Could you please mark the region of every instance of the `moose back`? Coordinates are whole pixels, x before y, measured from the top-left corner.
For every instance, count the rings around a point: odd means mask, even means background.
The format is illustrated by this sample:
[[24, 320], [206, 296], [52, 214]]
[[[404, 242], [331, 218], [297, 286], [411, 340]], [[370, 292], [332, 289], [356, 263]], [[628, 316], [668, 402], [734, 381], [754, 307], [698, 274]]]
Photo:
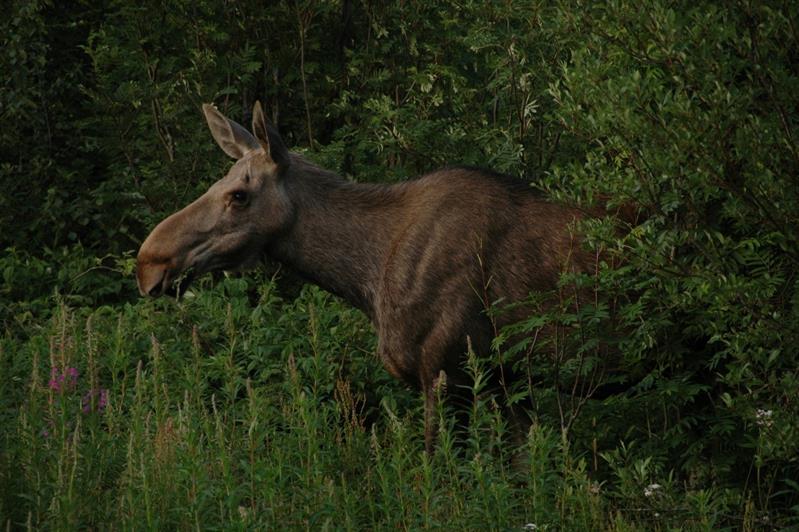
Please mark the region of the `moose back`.
[[549, 202], [510, 178], [479, 169], [456, 167], [441, 169], [406, 182], [390, 185], [352, 183], [288, 151], [275, 129], [267, 124], [260, 103], [254, 104], [252, 132], [224, 116], [210, 104], [202, 107], [215, 142], [237, 163], [200, 198], [159, 223], [143, 243], [137, 257], [137, 283], [142, 295], [157, 296], [175, 290], [175, 284], [207, 271], [242, 269], [255, 265], [265, 253], [365, 312], [377, 328], [379, 357], [391, 375], [421, 389], [425, 398], [425, 439], [428, 452], [434, 443], [434, 387], [443, 371], [451, 388], [466, 382], [462, 368], [468, 340], [476, 352], [487, 352], [497, 329], [524, 317], [517, 311], [504, 313], [492, 323], [485, 310], [496, 301], [510, 303], [524, 299], [532, 291], [554, 290], [562, 271], [586, 271], [593, 262], [571, 229], [574, 221], [585, 216], [580, 210]]

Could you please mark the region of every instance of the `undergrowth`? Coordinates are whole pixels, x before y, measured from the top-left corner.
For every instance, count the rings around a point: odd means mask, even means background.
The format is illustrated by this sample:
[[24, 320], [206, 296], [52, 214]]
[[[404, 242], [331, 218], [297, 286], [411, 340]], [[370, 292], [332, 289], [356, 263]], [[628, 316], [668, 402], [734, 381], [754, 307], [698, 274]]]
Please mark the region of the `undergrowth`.
[[[742, 493], [713, 488], [689, 489], [663, 463], [638, 453], [635, 446], [578, 447], [541, 412], [522, 439], [513, 436], [493, 397], [473, 389], [472, 404], [465, 406], [466, 427], [456, 427], [450, 405], [439, 403], [441, 433], [433, 456], [424, 454], [421, 397], [389, 378], [374, 356], [374, 335], [365, 317], [319, 289], [306, 287], [295, 300], [281, 299], [272, 281], [230, 279], [187, 295], [184, 300], [142, 301], [117, 307], [73, 308], [59, 301], [48, 323], [29, 331], [28, 339], [3, 338], [0, 368], [3, 438], [0, 460], [0, 510], [5, 528], [65, 529], [394, 529], [592, 530], [756, 528], [767, 520]], [[472, 355], [468, 367], [479, 384], [488, 366]], [[595, 418], [579, 430], [600, 432]]]

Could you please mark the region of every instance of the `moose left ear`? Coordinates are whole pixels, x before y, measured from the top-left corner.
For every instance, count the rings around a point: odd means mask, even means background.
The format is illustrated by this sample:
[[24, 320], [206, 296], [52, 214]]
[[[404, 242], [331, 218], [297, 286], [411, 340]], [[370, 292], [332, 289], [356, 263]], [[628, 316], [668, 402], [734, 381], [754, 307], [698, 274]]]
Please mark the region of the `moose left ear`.
[[253, 118], [252, 127], [253, 133], [257, 141], [268, 157], [282, 170], [288, 167], [290, 163], [290, 158], [289, 153], [276, 130], [267, 123], [260, 101], [256, 101], [253, 110]]
[[203, 104], [202, 108], [208, 125], [213, 137], [221, 148], [231, 157], [235, 159], [241, 159], [248, 151], [257, 149], [259, 145], [255, 138], [242, 126], [234, 121], [228, 119], [211, 104]]

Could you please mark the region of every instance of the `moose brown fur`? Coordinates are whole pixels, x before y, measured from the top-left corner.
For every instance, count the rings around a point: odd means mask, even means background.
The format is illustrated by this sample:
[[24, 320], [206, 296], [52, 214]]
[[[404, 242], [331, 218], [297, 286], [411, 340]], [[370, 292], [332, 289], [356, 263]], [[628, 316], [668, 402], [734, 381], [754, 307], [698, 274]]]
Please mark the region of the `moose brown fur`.
[[265, 253], [367, 313], [378, 333], [378, 355], [391, 375], [423, 390], [425, 401], [426, 448], [430, 451], [434, 438], [434, 388], [442, 371], [446, 374], [450, 389], [463, 381], [462, 364], [469, 340], [475, 352], [487, 352], [496, 329], [523, 317], [517, 312], [504, 313], [493, 324], [484, 311], [491, 303], [520, 301], [533, 291], [554, 289], [563, 270], [587, 270], [593, 259], [582, 250], [571, 229], [573, 222], [583, 217], [582, 211], [549, 202], [508, 178], [477, 169], [455, 167], [439, 170], [397, 185], [354, 184], [288, 151], [275, 130], [268, 126], [259, 103], [254, 104], [252, 134], [208, 104], [202, 107], [212, 135], [223, 150], [237, 161], [228, 173], [196, 201], [162, 221], [145, 240], [138, 254], [137, 277], [140, 293], [155, 296], [167, 292], [181, 273], [190, 270], [195, 274], [222, 269], [243, 269], [256, 263]]

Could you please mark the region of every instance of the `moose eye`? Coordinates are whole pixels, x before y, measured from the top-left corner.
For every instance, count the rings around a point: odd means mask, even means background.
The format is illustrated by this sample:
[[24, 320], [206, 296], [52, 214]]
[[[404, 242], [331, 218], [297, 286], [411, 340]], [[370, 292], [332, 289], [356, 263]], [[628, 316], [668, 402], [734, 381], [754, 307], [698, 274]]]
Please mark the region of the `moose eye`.
[[247, 202], [248, 197], [246, 192], [244, 191], [238, 190], [240, 191], [234, 191], [231, 196], [234, 203], [243, 204]]

